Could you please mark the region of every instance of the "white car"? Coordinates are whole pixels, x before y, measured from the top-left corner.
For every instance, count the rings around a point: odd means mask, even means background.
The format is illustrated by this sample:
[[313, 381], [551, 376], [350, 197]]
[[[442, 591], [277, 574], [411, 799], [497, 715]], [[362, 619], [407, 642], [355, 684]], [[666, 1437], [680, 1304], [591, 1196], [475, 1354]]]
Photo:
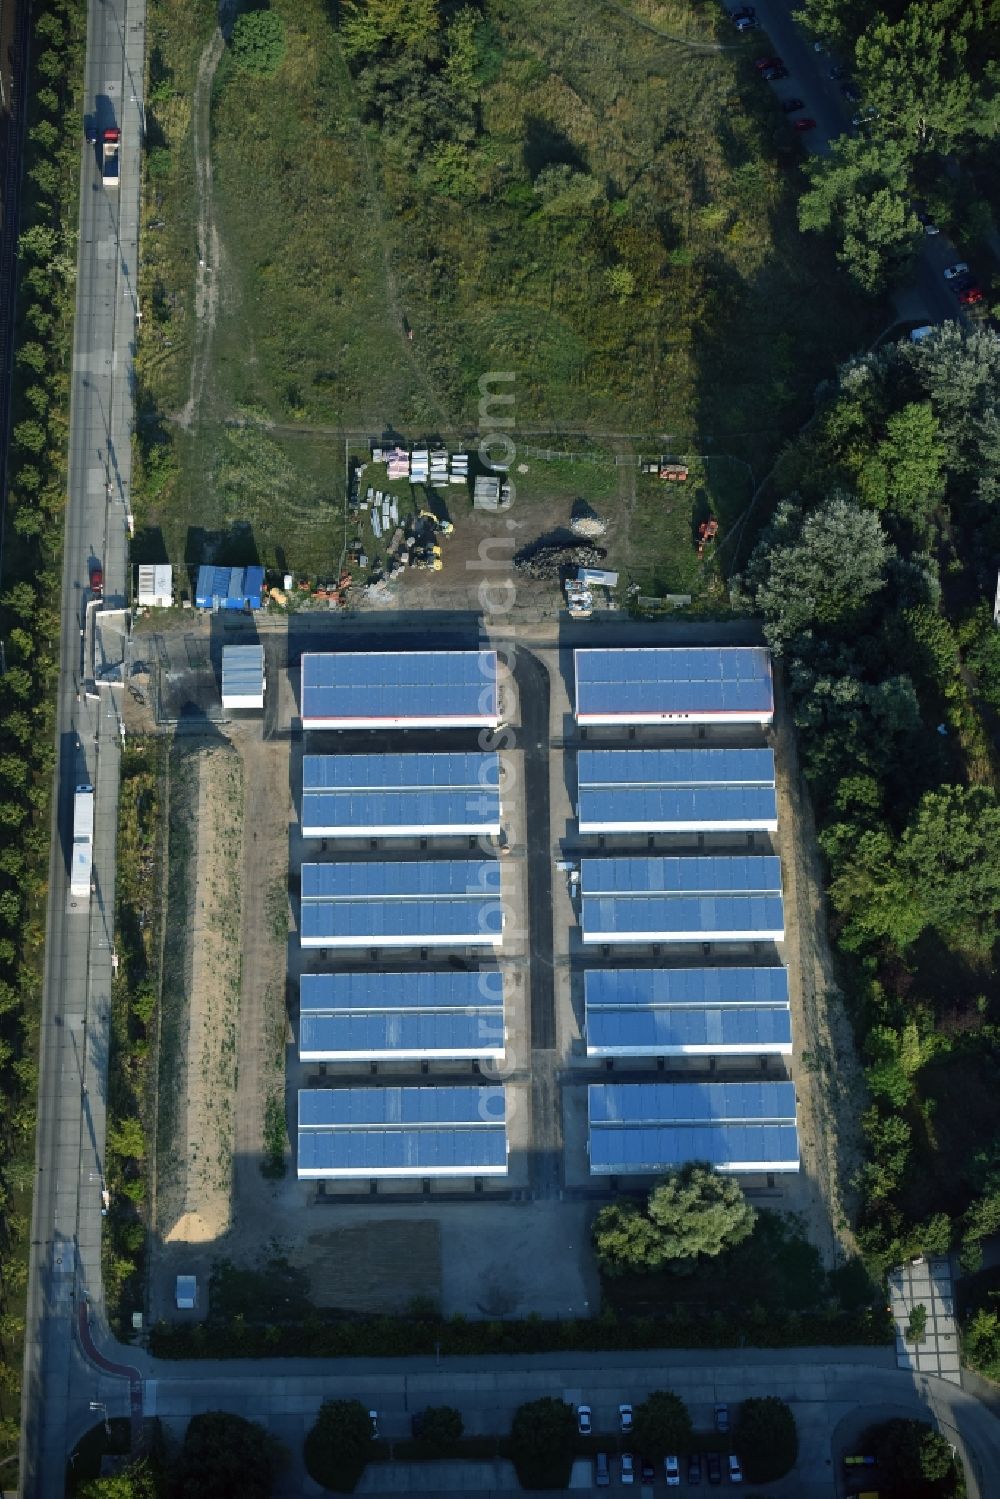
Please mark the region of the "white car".
[[592, 1432], [592, 1414], [591, 1407], [585, 1403], [577, 1406], [578, 1432], [583, 1435], [590, 1435]]
[[680, 1485], [680, 1473], [679, 1460], [677, 1456], [666, 1456], [664, 1459], [664, 1474], [667, 1487], [674, 1487]]
[[734, 1454], [728, 1455], [728, 1473], [730, 1482], [734, 1484], [739, 1484], [743, 1482], [743, 1475], [741, 1465], [738, 1457]]
[[371, 1435], [373, 1439], [378, 1439], [380, 1434], [379, 1431], [379, 1418], [378, 1411], [374, 1409], [370, 1409], [368, 1413], [371, 1429]]
[[624, 1403], [619, 1405], [618, 1409], [620, 1425], [620, 1430], [623, 1435], [631, 1434], [633, 1430], [633, 1408], [631, 1404]]
[[966, 262], [958, 262], [953, 265], [944, 269], [943, 273], [944, 279], [950, 281], [968, 273], [969, 267]]
[[635, 1481], [635, 1472], [634, 1459], [632, 1454], [626, 1452], [621, 1455], [621, 1472], [620, 1476], [622, 1485], [633, 1485]]

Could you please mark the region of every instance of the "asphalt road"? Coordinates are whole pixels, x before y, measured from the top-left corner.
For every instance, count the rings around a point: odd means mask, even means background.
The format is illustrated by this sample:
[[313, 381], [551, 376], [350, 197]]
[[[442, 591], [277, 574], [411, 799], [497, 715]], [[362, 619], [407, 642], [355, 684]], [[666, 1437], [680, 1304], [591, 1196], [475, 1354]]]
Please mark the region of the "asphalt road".
[[[774, 89], [779, 99], [801, 98], [806, 108], [800, 113], [817, 121], [817, 129], [801, 137], [808, 151], [826, 155], [832, 140], [843, 133], [853, 133], [852, 117], [861, 106], [845, 99], [841, 91], [842, 81], [829, 78], [830, 67], [843, 60], [815, 50], [811, 36], [799, 28], [792, 18], [799, 0], [756, 0], [761, 56], [777, 54], [788, 68], [790, 77], [775, 83], [760, 82], [760, 87]], [[893, 300], [901, 321], [938, 322], [961, 319], [956, 296], [948, 289], [941, 273], [944, 267], [962, 258], [961, 254], [943, 234], [926, 238], [911, 283], [894, 293]]]
[[[117, 712], [112, 690], [87, 695], [82, 628], [88, 611], [90, 561], [102, 563], [107, 607], [123, 602], [126, 590], [126, 505], [130, 472], [132, 409], [130, 371], [135, 325], [135, 282], [141, 118], [145, 0], [90, 0], [85, 84], [86, 109], [100, 130], [116, 124], [122, 131], [120, 186], [104, 188], [94, 145], [86, 145], [80, 120], [81, 184], [76, 323], [72, 379], [57, 718], [57, 761], [41, 1035], [36, 1162], [22, 1411], [21, 1491], [25, 1496], [62, 1494], [70, 1410], [96, 1381], [96, 1372], [79, 1383], [81, 1364], [74, 1356], [74, 1307], [85, 1292], [99, 1305], [107, 1027], [111, 974], [112, 911], [118, 784]], [[68, 901], [67, 858], [71, 836], [73, 787], [86, 780], [96, 787], [94, 891], [89, 903]]]

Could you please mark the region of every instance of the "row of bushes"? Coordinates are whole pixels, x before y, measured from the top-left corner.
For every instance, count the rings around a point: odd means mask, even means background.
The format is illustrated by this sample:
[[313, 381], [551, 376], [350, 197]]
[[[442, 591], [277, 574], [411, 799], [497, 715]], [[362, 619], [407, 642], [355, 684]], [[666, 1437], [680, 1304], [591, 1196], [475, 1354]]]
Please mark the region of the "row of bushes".
[[[14, 1451], [17, 1443], [36, 1113], [38, 1032], [41, 1004], [52, 785], [55, 760], [55, 690], [57, 682], [62, 549], [80, 158], [80, 98], [87, 9], [85, 0], [52, 0], [34, 16], [29, 77], [16, 79], [17, 96], [27, 91], [28, 106], [19, 244], [19, 268], [0, 621], [4, 650], [0, 683], [0, 1455]], [[8, 1466], [4, 1480], [15, 1486], [16, 1477]]]
[[120, 964], [112, 982], [107, 1107], [106, 1177], [111, 1199], [103, 1245], [103, 1267], [108, 1319], [122, 1337], [129, 1335], [131, 1309], [142, 1306], [146, 1239], [144, 1214], [148, 1193], [148, 1141], [155, 1102], [155, 1032], [158, 1006], [161, 917], [161, 853], [164, 834], [161, 789], [165, 771], [166, 745], [153, 737], [128, 740], [121, 759], [116, 895], [115, 940]]
[[255, 1324], [238, 1317], [220, 1323], [211, 1319], [202, 1324], [156, 1325], [151, 1332], [151, 1351], [158, 1357], [174, 1359], [297, 1357], [392, 1357], [434, 1354], [438, 1350], [442, 1356], [699, 1347], [705, 1348], [881, 1345], [892, 1339], [892, 1323], [887, 1311], [808, 1313], [778, 1313], [750, 1307], [742, 1317], [718, 1313], [708, 1317], [688, 1316], [549, 1320], [467, 1321], [460, 1317], [444, 1320], [382, 1317], [352, 1320], [325, 1320], [317, 1316], [292, 1323]]

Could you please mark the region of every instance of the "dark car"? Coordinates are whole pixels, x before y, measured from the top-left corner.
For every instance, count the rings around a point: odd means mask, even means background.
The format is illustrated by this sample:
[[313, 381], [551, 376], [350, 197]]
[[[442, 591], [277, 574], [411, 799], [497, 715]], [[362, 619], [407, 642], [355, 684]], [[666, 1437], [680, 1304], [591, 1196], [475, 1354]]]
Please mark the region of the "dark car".
[[781, 102], [781, 109], [786, 113], [792, 113], [805, 108], [804, 100], [796, 98], [791, 98]]
[[655, 1484], [655, 1466], [646, 1459], [642, 1457], [641, 1461], [641, 1482], [644, 1484]]
[[746, 6], [734, 9], [729, 12], [730, 17], [735, 23], [744, 20], [756, 21], [756, 11], [754, 7]]
[[755, 67], [759, 72], [772, 67], [784, 67], [783, 61], [777, 57], [765, 57], [755, 61]]
[[610, 1487], [610, 1466], [608, 1456], [605, 1452], [598, 1452], [594, 1458], [595, 1487]]
[[727, 1433], [730, 1427], [729, 1410], [728, 1404], [724, 1403], [717, 1403], [714, 1407], [714, 1415], [715, 1429], [721, 1433]]
[[816, 119], [805, 117], [792, 122], [792, 128], [797, 132], [802, 133], [810, 131], [816, 128], [817, 124]]
[[722, 1469], [719, 1453], [711, 1452], [706, 1455], [706, 1464], [709, 1484], [713, 1486], [717, 1486], [721, 1485], [722, 1479]]
[[700, 1486], [702, 1475], [701, 1459], [699, 1454], [692, 1454], [688, 1456], [687, 1473], [687, 1482], [689, 1486]]
[[780, 80], [788, 76], [788, 71], [782, 66], [780, 67], [770, 67], [764, 70], [760, 76], [766, 81], [770, 82]]

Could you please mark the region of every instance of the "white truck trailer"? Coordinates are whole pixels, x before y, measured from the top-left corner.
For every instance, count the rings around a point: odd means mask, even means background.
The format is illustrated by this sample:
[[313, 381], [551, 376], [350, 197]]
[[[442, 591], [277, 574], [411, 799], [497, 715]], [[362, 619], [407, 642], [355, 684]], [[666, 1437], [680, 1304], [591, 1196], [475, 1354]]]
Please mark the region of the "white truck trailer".
[[70, 875], [70, 891], [72, 896], [79, 898], [90, 897], [92, 881], [94, 813], [94, 794], [92, 785], [84, 784], [76, 787], [74, 796], [73, 835]]

